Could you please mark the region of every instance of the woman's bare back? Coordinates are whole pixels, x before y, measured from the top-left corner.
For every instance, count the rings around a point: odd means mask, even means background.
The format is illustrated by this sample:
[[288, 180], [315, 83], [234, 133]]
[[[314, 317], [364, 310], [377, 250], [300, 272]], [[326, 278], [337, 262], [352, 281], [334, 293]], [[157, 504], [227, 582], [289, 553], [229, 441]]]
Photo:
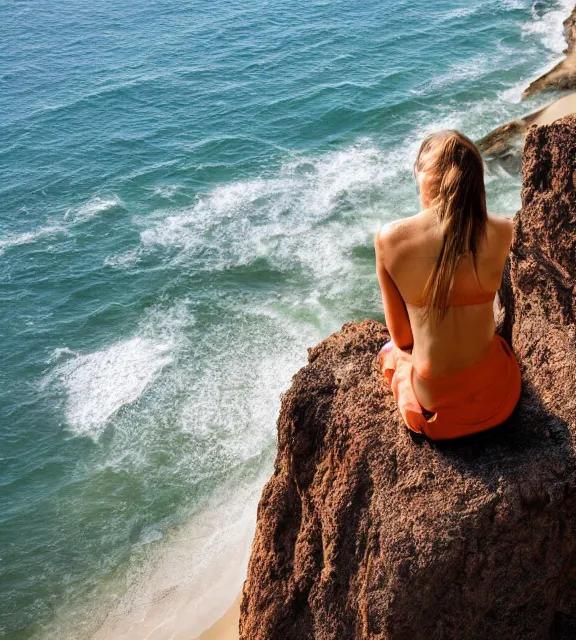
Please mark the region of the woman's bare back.
[[[423, 290], [438, 258], [442, 244], [442, 230], [434, 212], [428, 210], [406, 219], [400, 220], [385, 226], [378, 235], [376, 245], [378, 262], [388, 271], [406, 304], [414, 339], [412, 358], [414, 368], [422, 377], [437, 377], [467, 368], [482, 359], [488, 349], [494, 333], [494, 318], [492, 297], [483, 295], [490, 300], [475, 304], [461, 304], [450, 306], [444, 319], [438, 324], [428, 318], [420, 305]], [[499, 289], [505, 264], [512, 238], [512, 220], [501, 217], [489, 216], [485, 239], [477, 255], [475, 271], [471, 256], [463, 257], [457, 269], [453, 291], [462, 298], [480, 293], [494, 292]], [[425, 389], [415, 389], [421, 402], [426, 402]]]

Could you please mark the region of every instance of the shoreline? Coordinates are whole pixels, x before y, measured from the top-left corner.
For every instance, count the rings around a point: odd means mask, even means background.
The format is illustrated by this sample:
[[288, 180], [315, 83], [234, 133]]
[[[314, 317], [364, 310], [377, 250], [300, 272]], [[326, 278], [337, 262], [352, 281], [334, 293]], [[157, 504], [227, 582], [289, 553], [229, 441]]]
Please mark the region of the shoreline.
[[553, 90], [574, 90], [576, 86], [576, 6], [563, 23], [564, 36], [568, 47], [563, 52], [563, 57], [554, 66], [532, 81], [524, 91], [522, 95], [523, 100], [544, 91]]
[[156, 549], [147, 568], [131, 577], [131, 587], [108, 614], [96, 632], [90, 635], [91, 640], [140, 640], [144, 637], [150, 640], [237, 640], [239, 636], [240, 596], [246, 575], [256, 522], [255, 514], [262, 487], [270, 472], [267, 467], [254, 481], [237, 488], [234, 500], [230, 500], [229, 486], [223, 489], [209, 508], [198, 514]]
[[240, 602], [241, 592], [237, 597], [232, 606], [210, 627], [200, 635], [192, 640], [239, 640], [239, 634]]
[[[236, 572], [236, 578], [242, 575], [239, 592], [237, 584], [233, 589], [236, 594], [233, 602], [214, 621], [213, 612], [196, 605], [205, 597], [224, 604], [220, 589], [225, 583], [221, 580], [229, 577], [230, 566], [219, 566], [213, 575], [214, 580], [197, 590], [192, 587], [190, 583], [183, 585], [173, 585], [167, 575], [160, 575], [163, 579], [158, 581], [168, 588], [153, 594], [152, 605], [129, 611], [128, 619], [123, 619], [117, 624], [104, 625], [99, 633], [108, 634], [112, 630], [121, 632], [122, 638], [131, 639], [145, 627], [152, 628], [151, 639], [171, 628], [173, 640], [187, 639], [192, 640], [239, 640], [240, 604], [243, 583], [247, 573], [241, 570]], [[522, 133], [532, 124], [548, 124], [569, 113], [576, 113], [576, 92], [525, 116], [521, 119]], [[249, 536], [249, 540], [243, 539], [244, 548], [248, 550], [253, 536]], [[122, 628], [130, 617], [133, 621], [130, 626]], [[215, 532], [211, 531], [205, 539], [216, 537]], [[187, 602], [182, 607], [182, 596]], [[243, 565], [236, 560], [231, 564]], [[230, 589], [227, 596], [233, 596]], [[156, 579], [156, 571], [151, 576]], [[195, 606], [188, 606], [193, 601]], [[198, 630], [204, 628], [197, 636]], [[100, 635], [96, 633], [94, 640]], [[559, 65], [555, 64], [552, 71]]]
[[[491, 134], [508, 129], [504, 134], [507, 139], [510, 135], [509, 129], [511, 124], [515, 124], [521, 131], [515, 130], [516, 134], [524, 134], [530, 126], [550, 124], [555, 121], [570, 114], [576, 113], [576, 91], [553, 101], [536, 111], [532, 112], [515, 122], [498, 128]], [[199, 636], [194, 636], [192, 640], [239, 640], [240, 604], [242, 593], [242, 587], [232, 605], [206, 629]], [[564, 68], [568, 66], [572, 67], [572, 56], [576, 54], [571, 51], [565, 53], [565, 57], [553, 64], [550, 70], [543, 74], [538, 80], [552, 75], [558, 67]], [[574, 18], [576, 14], [576, 8], [570, 17]]]
[[528, 114], [518, 119], [509, 122], [496, 128], [475, 143], [483, 153], [495, 156], [506, 154], [512, 150], [515, 142], [521, 139], [527, 132], [530, 126], [539, 126], [551, 124], [557, 120], [576, 113], [576, 92], [572, 92], [548, 104], [537, 111]]

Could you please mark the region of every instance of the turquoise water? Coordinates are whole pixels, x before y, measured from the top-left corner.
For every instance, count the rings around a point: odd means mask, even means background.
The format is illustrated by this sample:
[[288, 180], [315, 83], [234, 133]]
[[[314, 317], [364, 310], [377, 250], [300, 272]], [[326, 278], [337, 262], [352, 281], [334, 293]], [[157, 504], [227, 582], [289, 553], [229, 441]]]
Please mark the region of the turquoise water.
[[[139, 614], [160, 594], [185, 586], [194, 592], [198, 629], [231, 602], [242, 581], [259, 492], [272, 467], [279, 396], [306, 357], [306, 348], [350, 320], [381, 316], [371, 239], [379, 223], [416, 212], [418, 203], [410, 168], [420, 139], [429, 131], [454, 126], [475, 139], [499, 124], [549, 101], [550, 95], [521, 105], [519, 94], [533, 76], [557, 59], [563, 47], [561, 22], [572, 7], [569, 2], [507, 0], [378, 2], [237, 0], [82, 3], [76, 0], [0, 2], [0, 281], [1, 310], [0, 437], [0, 638], [91, 638], [103, 622]], [[490, 210], [510, 215], [518, 208], [520, 178], [492, 165], [487, 176]], [[205, 586], [220, 580], [217, 596]]]

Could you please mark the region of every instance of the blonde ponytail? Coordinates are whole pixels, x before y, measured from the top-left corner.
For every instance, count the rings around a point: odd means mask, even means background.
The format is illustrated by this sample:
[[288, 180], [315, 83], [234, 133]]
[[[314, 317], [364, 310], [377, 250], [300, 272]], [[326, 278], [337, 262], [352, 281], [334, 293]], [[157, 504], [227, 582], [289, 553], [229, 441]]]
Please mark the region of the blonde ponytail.
[[439, 256], [422, 293], [426, 313], [438, 323], [445, 317], [457, 267], [461, 257], [470, 253], [476, 268], [476, 257], [486, 232], [487, 215], [482, 156], [472, 141], [458, 131], [446, 131], [429, 136], [422, 144], [415, 165], [415, 171], [425, 171], [432, 195], [432, 205], [443, 228], [443, 240]]

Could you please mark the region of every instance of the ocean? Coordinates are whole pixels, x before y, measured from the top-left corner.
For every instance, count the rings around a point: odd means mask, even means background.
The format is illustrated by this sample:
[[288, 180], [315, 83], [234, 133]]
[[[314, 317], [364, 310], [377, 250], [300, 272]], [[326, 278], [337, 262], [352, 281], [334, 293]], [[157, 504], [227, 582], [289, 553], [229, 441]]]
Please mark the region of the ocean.
[[[411, 168], [421, 138], [431, 131], [453, 127], [476, 139], [500, 124], [550, 102], [553, 93], [520, 102], [524, 86], [562, 56], [562, 21], [574, 6], [572, 2], [505, 0], [374, 1], [184, 0], [81, 2], [74, 0], [0, 0], [0, 356], [0, 638], [56, 640], [123, 637], [120, 631], [164, 601], [168, 617], [186, 609], [192, 638], [230, 606], [243, 584], [260, 492], [273, 467], [280, 396], [307, 357], [307, 349], [348, 321], [383, 317], [374, 268], [373, 235], [383, 222], [415, 213], [419, 205]], [[512, 216], [520, 206], [520, 176], [489, 163], [487, 173], [488, 204], [492, 212]], [[151, 638], [173, 638], [168, 623]]]

